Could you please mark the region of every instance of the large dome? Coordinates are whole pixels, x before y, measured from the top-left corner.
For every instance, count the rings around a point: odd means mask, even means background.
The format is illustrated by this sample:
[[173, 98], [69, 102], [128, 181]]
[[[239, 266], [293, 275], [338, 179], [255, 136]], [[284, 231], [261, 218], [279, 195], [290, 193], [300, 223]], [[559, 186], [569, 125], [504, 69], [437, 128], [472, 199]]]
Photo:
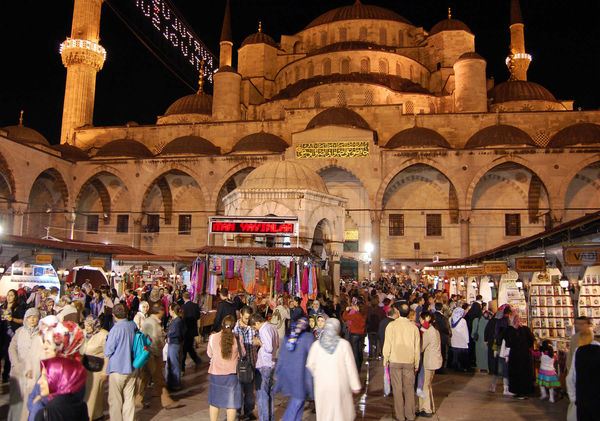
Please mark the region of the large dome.
[[457, 19], [446, 19], [439, 22], [433, 26], [429, 33], [430, 36], [434, 35], [441, 32], [448, 31], [457, 31], [461, 30], [466, 32], [471, 33], [471, 31], [467, 25], [463, 22]]
[[316, 172], [304, 165], [296, 162], [286, 160], [284, 161], [275, 161], [264, 164], [252, 171], [244, 180], [239, 189], [273, 189], [278, 190], [282, 189], [287, 190], [311, 190], [326, 194], [329, 194], [324, 181]]
[[563, 147], [581, 145], [600, 144], [600, 125], [592, 123], [578, 123], [564, 128], [555, 134], [550, 140], [547, 146], [556, 148]]
[[285, 151], [290, 146], [280, 137], [263, 131], [248, 135], [239, 140], [233, 147], [231, 152], [277, 152], [277, 153]]
[[208, 140], [198, 136], [193, 136], [184, 136], [174, 139], [164, 146], [160, 154], [165, 155], [191, 154], [198, 155], [220, 155], [220, 148], [214, 145]]
[[412, 24], [408, 20], [395, 12], [391, 10], [372, 5], [365, 5], [357, 0], [353, 5], [340, 7], [329, 11], [314, 19], [305, 29], [311, 28], [321, 25], [339, 21], [350, 20], [357, 20], [361, 19], [368, 20], [386, 20]]
[[128, 139], [118, 139], [110, 142], [101, 147], [96, 154], [95, 157], [121, 157], [144, 158], [149, 158], [153, 157], [152, 152], [143, 144], [137, 141]]
[[544, 101], [556, 102], [556, 99], [552, 93], [542, 86], [536, 83], [528, 81], [515, 80], [501, 83], [497, 85], [489, 91], [488, 96], [492, 101], [494, 103], [500, 103], [512, 101], [543, 100]]
[[332, 107], [321, 112], [311, 119], [307, 125], [306, 129], [313, 129], [319, 127], [331, 125], [338, 126], [345, 126], [370, 130], [368, 123], [357, 113], [347, 108], [341, 107]]
[[429, 148], [452, 148], [445, 138], [435, 131], [431, 129], [420, 127], [414, 127], [402, 131], [394, 135], [383, 147], [391, 149], [398, 148], [408, 147], [412, 148], [416, 147]]
[[246, 37], [242, 43], [241, 47], [252, 44], [259, 44], [263, 43], [275, 47], [277, 47], [275, 40], [270, 36], [260, 31]]
[[73, 161], [81, 161], [89, 159], [88, 154], [84, 151], [78, 148], [67, 143], [55, 145], [54, 144], [51, 148], [61, 153], [61, 157], [68, 160]]
[[184, 114], [197, 114], [212, 115], [212, 96], [202, 92], [185, 96], [177, 100], [169, 106], [164, 115], [166, 116]]
[[493, 125], [485, 128], [475, 133], [466, 143], [464, 149], [470, 149], [484, 147], [510, 146], [514, 147], [525, 146], [537, 146], [531, 137], [525, 132], [517, 127], [506, 125]]
[[49, 142], [42, 134], [35, 130], [21, 124], [17, 125], [7, 126], [2, 129], [8, 132], [7, 137], [21, 143], [32, 145], [37, 145], [50, 146]]

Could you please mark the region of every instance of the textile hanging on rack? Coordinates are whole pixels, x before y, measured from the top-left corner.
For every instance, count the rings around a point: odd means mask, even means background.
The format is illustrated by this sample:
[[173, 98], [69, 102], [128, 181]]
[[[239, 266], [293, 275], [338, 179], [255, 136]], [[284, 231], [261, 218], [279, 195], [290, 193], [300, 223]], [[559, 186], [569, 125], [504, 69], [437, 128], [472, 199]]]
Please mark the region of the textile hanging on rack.
[[281, 282], [281, 266], [280, 264], [277, 260], [275, 263], [274, 278], [275, 293], [279, 294], [283, 293], [282, 283]]
[[244, 285], [245, 290], [251, 293], [254, 287], [255, 279], [255, 259], [246, 258], [242, 260], [242, 264], [243, 270], [242, 278]]
[[243, 272], [242, 265], [242, 261], [244, 260], [240, 259], [236, 258], [235, 260], [234, 258], [234, 276], [239, 276], [241, 279]]
[[199, 267], [196, 263], [197, 261], [198, 260], [194, 261], [191, 267], [190, 276], [190, 293], [191, 299], [193, 302], [196, 295], [196, 288], [198, 277], [198, 271]]
[[309, 270], [308, 266], [305, 266], [303, 271], [300, 290], [302, 294], [308, 294], [309, 292]]
[[215, 295], [217, 294], [218, 274], [214, 272], [211, 272], [209, 276], [207, 288], [207, 293], [211, 295]]
[[234, 260], [232, 259], [227, 259], [226, 262], [226, 268], [225, 279], [232, 279], [234, 276]]
[[220, 272], [222, 269], [222, 259], [220, 258], [214, 258], [213, 261], [213, 266], [211, 267], [211, 271]]

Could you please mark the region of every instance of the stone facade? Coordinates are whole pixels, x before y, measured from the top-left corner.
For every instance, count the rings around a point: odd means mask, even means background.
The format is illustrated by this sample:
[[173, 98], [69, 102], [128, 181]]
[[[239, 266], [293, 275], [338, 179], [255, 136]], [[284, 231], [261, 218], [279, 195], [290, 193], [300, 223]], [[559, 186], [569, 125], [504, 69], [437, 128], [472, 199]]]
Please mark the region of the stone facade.
[[[485, 61], [474, 53], [474, 35], [461, 23], [444, 21], [430, 34], [390, 11], [358, 3], [322, 15], [297, 34], [283, 35], [278, 43], [262, 32], [251, 35], [238, 50], [238, 69], [231, 68], [231, 40], [221, 38], [222, 67], [214, 76], [212, 110], [158, 116], [155, 126], [75, 127], [68, 143], [86, 152], [90, 159], [80, 160], [47, 145], [10, 138], [8, 129], [0, 134], [0, 187], [6, 200], [2, 205], [3, 225], [16, 234], [63, 237], [131, 245], [162, 254], [182, 254], [207, 242], [207, 217], [214, 214], [299, 216], [306, 248], [317, 235], [329, 241], [326, 251], [334, 263], [343, 258], [358, 260], [359, 277], [380, 273], [380, 265], [408, 262], [415, 268], [436, 255], [445, 258], [465, 256], [541, 231], [550, 226], [600, 209], [600, 140], [582, 134], [564, 147], [547, 147], [551, 138], [563, 129], [582, 123], [600, 124], [600, 111], [572, 111], [572, 102], [557, 100], [524, 79], [522, 65], [518, 70], [520, 89], [505, 89], [500, 102], [487, 95], [491, 87], [485, 77]], [[300, 162], [324, 180], [328, 193], [310, 192], [300, 199], [278, 188], [260, 194], [242, 189], [244, 179], [255, 167], [281, 160]], [[417, 143], [386, 145], [396, 134], [415, 127], [429, 129], [443, 138], [443, 147]], [[173, 140], [192, 135], [219, 148], [222, 153], [161, 152]], [[329, 123], [317, 117], [333, 106], [341, 119]], [[102, 150], [107, 143], [124, 139], [129, 148]], [[237, 142], [251, 134], [255, 144], [236, 149]], [[278, 140], [289, 146], [282, 152], [274, 146]], [[366, 251], [367, 243], [375, 245], [370, 257]], [[144, 145], [152, 156], [138, 154]], [[467, 142], [475, 136], [480, 147]], [[207, 97], [197, 104], [211, 104]]]

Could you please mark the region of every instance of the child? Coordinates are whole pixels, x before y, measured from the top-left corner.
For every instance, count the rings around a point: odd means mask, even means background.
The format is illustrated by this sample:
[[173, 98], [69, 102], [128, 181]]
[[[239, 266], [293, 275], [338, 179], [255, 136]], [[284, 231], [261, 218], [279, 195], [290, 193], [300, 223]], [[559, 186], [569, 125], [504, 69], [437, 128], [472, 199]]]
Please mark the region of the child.
[[541, 357], [541, 363], [536, 382], [540, 387], [541, 394], [540, 399], [544, 399], [548, 397], [547, 389], [549, 389], [549, 402], [553, 403], [555, 402], [554, 389], [560, 387], [561, 385], [556, 373], [554, 365], [557, 358], [550, 341], [548, 340], [544, 340], [539, 351], [534, 351], [533, 355], [537, 357]]

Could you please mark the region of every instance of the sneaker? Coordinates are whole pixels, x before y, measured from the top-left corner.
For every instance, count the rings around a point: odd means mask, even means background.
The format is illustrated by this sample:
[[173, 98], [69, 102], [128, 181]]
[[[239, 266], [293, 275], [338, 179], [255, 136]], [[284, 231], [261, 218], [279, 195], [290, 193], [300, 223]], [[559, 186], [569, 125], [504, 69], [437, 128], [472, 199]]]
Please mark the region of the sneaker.
[[504, 396], [513, 397], [515, 396], [515, 394], [509, 391], [504, 391], [503, 394]]
[[419, 397], [423, 399], [426, 397], [426, 396], [422, 390], [423, 389], [417, 389], [416, 394]]

